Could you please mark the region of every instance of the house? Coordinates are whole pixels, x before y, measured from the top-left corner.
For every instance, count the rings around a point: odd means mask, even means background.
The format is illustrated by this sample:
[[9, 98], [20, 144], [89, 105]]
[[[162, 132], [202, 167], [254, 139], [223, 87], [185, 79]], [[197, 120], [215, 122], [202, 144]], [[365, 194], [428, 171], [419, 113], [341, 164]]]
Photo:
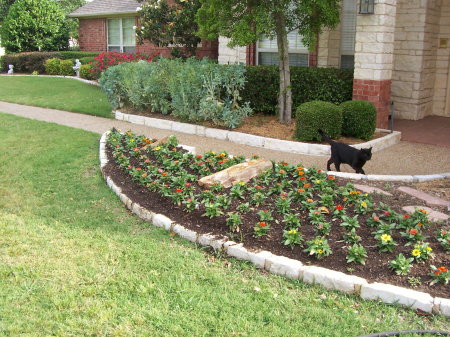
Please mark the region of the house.
[[[138, 25], [137, 18], [138, 18], [137, 9], [140, 4], [134, 0], [93, 0], [69, 14], [69, 17], [79, 18], [79, 40], [80, 50], [85, 51], [97, 51], [138, 52], [143, 54], [152, 55], [156, 54], [169, 57], [171, 52], [171, 47], [159, 47], [146, 41], [141, 46], [137, 42], [134, 27]], [[218, 55], [218, 41], [203, 41], [197, 51], [197, 57], [208, 57], [217, 59]]]
[[[340, 25], [336, 29], [324, 31], [319, 37], [318, 43], [312, 52], [301, 43], [301, 37], [295, 32], [289, 33], [290, 55], [290, 64], [314, 67], [329, 67], [354, 68], [353, 98], [371, 101], [377, 108], [377, 127], [387, 128], [392, 101], [396, 118], [417, 120], [432, 115], [450, 117], [450, 0], [342, 0]], [[148, 44], [136, 47], [130, 26], [135, 21], [136, 2], [132, 0], [119, 1], [113, 0], [95, 0], [76, 11], [71, 15], [80, 18], [80, 45], [82, 50], [117, 50], [146, 52], [155, 47]], [[278, 62], [276, 57], [277, 47], [276, 41], [264, 38], [249, 46], [231, 49], [227, 46], [228, 40], [220, 37], [217, 56], [220, 64], [242, 62], [249, 65], [274, 64]], [[123, 41], [129, 41], [129, 48], [125, 45]], [[204, 47], [208, 50], [209, 46], [205, 43]], [[207, 56], [214, 57], [212, 52]]]

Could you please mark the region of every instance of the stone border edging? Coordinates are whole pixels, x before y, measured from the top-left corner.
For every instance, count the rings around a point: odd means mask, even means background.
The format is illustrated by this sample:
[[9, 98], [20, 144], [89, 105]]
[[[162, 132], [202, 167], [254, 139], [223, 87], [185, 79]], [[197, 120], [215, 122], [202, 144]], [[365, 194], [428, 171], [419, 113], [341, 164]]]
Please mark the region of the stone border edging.
[[369, 283], [363, 278], [315, 266], [305, 266], [300, 261], [281, 256], [275, 255], [267, 251], [253, 252], [248, 250], [240, 243], [218, 238], [210, 234], [199, 234], [176, 223], [166, 216], [149, 211], [137, 203], [133, 203], [129, 197], [124, 194], [111, 178], [104, 173], [103, 168], [108, 162], [106, 151], [106, 138], [109, 131], [102, 135], [100, 140], [99, 155], [102, 174], [107, 184], [116, 194], [129, 210], [145, 221], [170, 232], [174, 232], [188, 241], [205, 246], [209, 246], [216, 250], [223, 250], [230, 256], [253, 263], [257, 268], [266, 270], [271, 273], [312, 284], [318, 284], [330, 290], [335, 290], [350, 294], [357, 295], [364, 299], [381, 301], [390, 304], [399, 304], [414, 309], [418, 309], [430, 313], [441, 314], [450, 318], [450, 299], [433, 297], [427, 293], [421, 292], [387, 284], [377, 283]]
[[422, 182], [441, 179], [446, 179], [450, 178], [450, 172], [446, 173], [427, 175], [366, 175], [354, 173], [344, 172], [331, 171], [327, 171], [328, 174], [335, 176], [356, 180], [379, 181], [390, 181], [413, 182]]
[[[222, 140], [226, 140], [234, 143], [285, 152], [308, 155], [325, 156], [330, 154], [330, 145], [312, 144], [271, 138], [232, 131], [212, 128], [186, 123], [123, 113], [117, 110], [113, 112], [117, 120], [125, 121], [136, 124], [167, 130]], [[399, 143], [401, 136], [401, 132], [395, 131], [383, 137], [359, 144], [354, 145], [355, 148], [372, 147], [374, 152], [376, 152], [395, 144]], [[389, 130], [377, 129], [379, 131], [391, 132]]]
[[100, 87], [100, 85], [98, 82], [81, 78], [74, 76], [51, 75], [35, 75], [17, 74], [0, 74], [0, 76], [11, 77], [36, 77], [63, 78], [73, 79], [86, 83]]

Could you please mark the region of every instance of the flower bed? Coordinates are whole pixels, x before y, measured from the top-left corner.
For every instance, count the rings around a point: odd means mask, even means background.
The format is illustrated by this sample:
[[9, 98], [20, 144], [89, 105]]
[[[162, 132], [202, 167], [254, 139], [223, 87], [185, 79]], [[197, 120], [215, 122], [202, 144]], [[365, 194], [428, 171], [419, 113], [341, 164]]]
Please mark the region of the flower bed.
[[302, 167], [281, 162], [273, 164], [273, 169], [262, 174], [247, 183], [241, 182], [227, 189], [215, 184], [208, 191], [197, 185], [197, 179], [244, 161], [242, 157], [229, 157], [226, 152], [208, 152], [202, 155], [194, 155], [181, 149], [173, 136], [167, 143], [152, 147], [154, 140], [130, 133], [121, 134], [114, 129], [108, 136], [108, 152], [112, 159], [105, 169], [110, 176], [123, 183], [122, 190], [131, 198], [143, 206], [170, 216], [174, 220], [197, 232], [227, 235], [235, 241], [242, 241], [247, 248], [264, 249], [277, 254], [301, 260], [304, 264], [313, 264], [361, 276], [371, 281], [390, 283], [408, 287], [414, 287], [438, 297], [450, 298], [448, 283], [448, 254], [450, 247], [448, 228], [429, 221], [425, 210], [417, 209], [413, 213], [401, 214], [401, 207], [412, 201], [403, 196], [395, 195], [391, 197], [377, 194], [365, 194], [356, 190], [353, 185], [342, 179], [335, 178], [313, 168], [307, 170]]

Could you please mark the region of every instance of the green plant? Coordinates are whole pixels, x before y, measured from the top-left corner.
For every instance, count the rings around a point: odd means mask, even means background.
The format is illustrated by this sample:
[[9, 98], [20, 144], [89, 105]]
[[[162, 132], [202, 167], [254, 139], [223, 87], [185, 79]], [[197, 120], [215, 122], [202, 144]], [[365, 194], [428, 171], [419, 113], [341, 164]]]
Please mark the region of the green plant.
[[353, 217], [348, 216], [344, 215], [342, 218], [343, 222], [339, 225], [344, 228], [348, 231], [361, 227], [358, 221], [358, 215], [356, 215]]
[[69, 37], [69, 31], [66, 19], [65, 14], [56, 2], [49, 0], [17, 0], [10, 8], [0, 30], [2, 43], [8, 53], [22, 52], [27, 51], [47, 51], [67, 49]]
[[416, 262], [422, 262], [434, 256], [432, 248], [429, 245], [429, 243], [420, 243], [415, 245], [413, 251], [412, 249], [411, 253]]
[[229, 212], [228, 214], [228, 218], [226, 219], [226, 223], [231, 231], [234, 232], [239, 232], [240, 230], [239, 226], [242, 224], [242, 220], [240, 214], [238, 213]]
[[301, 245], [303, 238], [298, 229], [294, 228], [291, 229], [283, 231], [284, 245], [286, 245], [292, 248], [293, 250], [296, 245]]
[[74, 63], [71, 61], [73, 60], [62, 60], [60, 63], [59, 75], [66, 76], [73, 76], [74, 74], [74, 68], [73, 70]]
[[334, 104], [328, 102], [318, 101], [312, 101], [310, 102], [304, 103], [297, 108], [296, 115], [296, 124], [295, 137], [297, 140], [306, 141], [314, 140], [321, 141], [321, 137], [317, 131], [318, 129], [322, 129], [330, 138], [338, 138], [341, 134], [342, 116], [342, 112], [340, 108]]
[[407, 278], [408, 283], [413, 287], [417, 287], [421, 285], [422, 285], [422, 281], [420, 277], [414, 277], [412, 276]]
[[450, 232], [446, 229], [440, 229], [437, 233], [436, 238], [443, 248], [445, 250], [448, 252], [450, 251]]
[[314, 256], [318, 259], [328, 256], [333, 253], [332, 252], [331, 248], [329, 245], [328, 240], [323, 237], [316, 237], [314, 240], [306, 241], [307, 248], [303, 251], [310, 253], [308, 254]]
[[376, 124], [376, 114], [377, 114], [375, 106], [371, 102], [358, 100], [343, 102], [340, 106], [343, 116], [342, 131], [342, 135], [368, 140], [374, 135]]
[[254, 227], [254, 233], [255, 237], [259, 237], [267, 235], [270, 229], [270, 224], [264, 221], [260, 221], [259, 223], [258, 221]]
[[378, 235], [374, 238], [378, 239], [378, 245], [380, 252], [392, 252], [395, 247], [397, 244], [396, 243], [390, 234], [380, 234], [382, 235]]
[[412, 258], [406, 258], [401, 252], [395, 259], [390, 262], [389, 267], [391, 269], [398, 275], [407, 275], [409, 272], [411, 268], [411, 263], [412, 263], [414, 259]]
[[32, 75], [36, 76], [40, 74], [39, 73], [38, 71], [34, 71], [33, 70]]
[[405, 245], [410, 245], [413, 243], [426, 240], [425, 239], [425, 238], [418, 229], [414, 228], [410, 228], [412, 229], [408, 229], [404, 232], [400, 232], [402, 233], [400, 234], [408, 240], [408, 243]]
[[431, 270], [430, 275], [433, 279], [430, 285], [432, 285], [439, 282], [439, 283], [448, 284], [450, 280], [450, 272], [447, 267], [444, 266], [436, 267], [434, 265], [430, 265]]
[[353, 263], [351, 262], [361, 263], [359, 264], [365, 265], [365, 260], [367, 257], [367, 252], [365, 248], [361, 245], [356, 243], [355, 244], [349, 247], [348, 248], [347, 259], [347, 263]]
[[81, 78], [89, 80], [93, 80], [98, 79], [98, 76], [91, 70], [93, 70], [93, 66], [90, 64], [82, 64], [80, 68], [80, 76]]
[[217, 217], [223, 214], [223, 212], [220, 207], [220, 204], [216, 202], [208, 202], [210, 203], [205, 203], [205, 211], [204, 216], [206, 216], [210, 218]]

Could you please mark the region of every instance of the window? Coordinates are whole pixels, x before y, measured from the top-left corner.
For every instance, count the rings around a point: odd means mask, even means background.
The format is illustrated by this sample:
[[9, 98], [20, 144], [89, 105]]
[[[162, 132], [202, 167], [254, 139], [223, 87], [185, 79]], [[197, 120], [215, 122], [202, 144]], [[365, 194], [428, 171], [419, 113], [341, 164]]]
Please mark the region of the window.
[[344, 69], [354, 68], [354, 54], [355, 46], [356, 28], [357, 6], [357, 0], [343, 0], [342, 4], [341, 23], [342, 30], [341, 31], [341, 63], [340, 67]]
[[[289, 57], [289, 64], [292, 66], [308, 66], [309, 62], [309, 56], [307, 47], [304, 46], [301, 40], [302, 37], [299, 35], [297, 31], [293, 31], [288, 33]], [[270, 40], [268, 37], [264, 37], [258, 41], [257, 46], [257, 64], [262, 65], [278, 65], [279, 63], [278, 51], [276, 38]]]
[[115, 19], [107, 19], [108, 37], [108, 51], [127, 52], [135, 52], [136, 46], [135, 30], [133, 28], [135, 25], [135, 18], [119, 18]]

